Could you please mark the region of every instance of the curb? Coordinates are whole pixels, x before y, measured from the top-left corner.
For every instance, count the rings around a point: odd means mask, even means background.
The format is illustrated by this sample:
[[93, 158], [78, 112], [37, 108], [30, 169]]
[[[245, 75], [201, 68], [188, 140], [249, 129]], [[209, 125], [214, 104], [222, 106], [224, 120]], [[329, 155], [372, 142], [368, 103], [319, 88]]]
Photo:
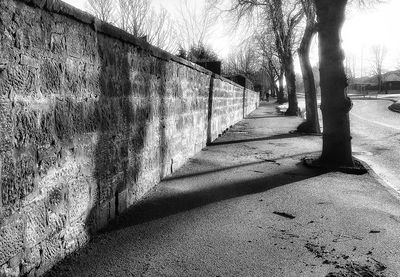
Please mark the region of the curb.
[[390, 184], [377, 174], [369, 165], [369, 164], [359, 158], [352, 157], [355, 159], [361, 164], [363, 165], [369, 175], [375, 179], [381, 186], [385, 188], [385, 190], [389, 193], [394, 197], [400, 201], [400, 192], [399, 192], [391, 186], [390, 185]]

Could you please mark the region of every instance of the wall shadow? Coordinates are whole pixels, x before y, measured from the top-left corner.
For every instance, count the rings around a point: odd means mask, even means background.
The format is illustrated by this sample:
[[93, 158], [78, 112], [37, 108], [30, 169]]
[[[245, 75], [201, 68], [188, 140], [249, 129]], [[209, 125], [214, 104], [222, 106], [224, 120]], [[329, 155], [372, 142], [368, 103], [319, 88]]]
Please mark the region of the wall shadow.
[[[154, 115], [160, 115], [160, 135], [161, 139], [160, 152], [160, 163], [164, 162], [166, 150], [165, 117], [165, 61], [155, 61], [145, 58], [150, 55], [144, 50], [137, 49], [126, 43], [116, 42], [101, 34], [97, 34], [97, 43], [100, 62], [100, 93], [95, 109], [95, 120], [97, 124], [97, 142], [94, 153], [94, 176], [96, 183], [96, 187], [91, 188], [91, 210], [86, 220], [86, 224], [91, 234], [103, 228], [124, 209], [129, 202], [129, 197], [135, 197], [139, 176], [142, 170], [142, 154], [148, 135], [149, 122], [154, 119]], [[160, 83], [160, 89], [154, 94], [161, 99], [159, 103], [152, 100], [152, 89], [151, 78], [154, 74]], [[123, 194], [125, 199], [120, 199]]]

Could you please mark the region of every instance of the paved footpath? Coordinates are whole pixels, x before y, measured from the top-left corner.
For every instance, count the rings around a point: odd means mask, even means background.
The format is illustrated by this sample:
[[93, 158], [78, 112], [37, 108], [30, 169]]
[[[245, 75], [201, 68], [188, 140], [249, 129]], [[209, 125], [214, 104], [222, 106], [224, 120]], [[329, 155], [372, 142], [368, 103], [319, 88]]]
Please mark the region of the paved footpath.
[[400, 276], [400, 200], [370, 175], [348, 175], [336, 172], [326, 173], [304, 168], [299, 160], [306, 155], [316, 155], [321, 149], [321, 136], [302, 136], [290, 133], [301, 121], [295, 117], [284, 117], [277, 115], [273, 104], [264, 104], [247, 118], [236, 125], [220, 138], [189, 161], [186, 165], [164, 181], [139, 204], [122, 217], [120, 221], [98, 236], [83, 249], [56, 266], [49, 276], [377, 276]]

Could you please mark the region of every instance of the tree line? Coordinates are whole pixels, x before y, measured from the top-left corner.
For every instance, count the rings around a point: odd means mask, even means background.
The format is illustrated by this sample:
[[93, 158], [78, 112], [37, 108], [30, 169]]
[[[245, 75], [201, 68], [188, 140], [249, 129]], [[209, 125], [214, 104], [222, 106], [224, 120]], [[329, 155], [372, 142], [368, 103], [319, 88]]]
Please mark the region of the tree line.
[[[302, 132], [320, 133], [316, 90], [313, 70], [310, 61], [310, 48], [313, 37], [318, 33], [320, 83], [321, 93], [321, 107], [323, 123], [323, 145], [322, 154], [317, 163], [339, 166], [354, 166], [354, 161], [352, 157], [349, 115], [352, 104], [345, 91], [348, 81], [343, 63], [345, 58], [341, 45], [340, 31], [345, 19], [346, 8], [349, 3], [360, 5], [370, 4], [381, 0], [229, 0], [231, 5], [223, 11], [234, 15], [238, 22], [244, 18], [250, 19], [252, 34], [237, 52], [228, 58], [225, 68], [226, 72], [236, 72], [249, 75], [261, 69], [268, 77], [272, 92], [277, 95], [278, 102], [283, 102], [283, 79], [285, 79], [288, 98], [287, 115], [297, 115], [299, 111], [296, 90], [296, 79], [294, 57], [297, 53], [299, 57], [306, 100], [306, 120], [299, 128]], [[208, 0], [206, 9], [201, 13], [195, 10], [194, 1], [182, 0], [179, 13], [179, 23], [177, 28], [173, 28], [172, 20], [167, 12], [161, 8], [156, 11], [150, 4], [150, 0], [88, 0], [92, 12], [103, 20], [113, 23], [136, 36], [145, 38], [151, 43], [170, 51], [186, 55], [198, 52], [205, 53], [205, 41], [212, 29], [216, 19], [211, 9], [217, 9], [220, 4], [226, 4], [226, 0]]]

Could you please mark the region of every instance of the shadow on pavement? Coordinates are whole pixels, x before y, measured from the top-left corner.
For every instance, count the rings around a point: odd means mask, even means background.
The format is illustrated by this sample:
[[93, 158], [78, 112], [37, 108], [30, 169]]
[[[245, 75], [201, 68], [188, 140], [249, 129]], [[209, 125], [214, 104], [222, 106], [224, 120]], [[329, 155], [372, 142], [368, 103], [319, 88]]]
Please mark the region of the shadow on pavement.
[[[279, 171], [274, 174], [270, 175], [252, 178], [248, 180], [235, 180], [231, 181], [227, 180], [223, 182], [217, 183], [212, 182], [209, 186], [196, 187], [182, 190], [174, 190], [171, 192], [155, 194], [155, 197], [149, 197], [129, 209], [116, 220], [109, 225], [103, 232], [104, 233], [140, 224], [189, 210], [209, 204], [233, 198], [267, 191], [271, 189], [304, 180], [327, 173], [327, 171], [305, 168], [300, 162], [286, 171]], [[193, 176], [186, 176], [188, 184]], [[159, 185], [162, 187], [163, 183]]]
[[169, 181], [189, 178], [199, 176], [215, 173], [219, 172], [226, 171], [237, 168], [268, 163], [277, 163], [278, 160], [286, 159], [291, 158], [302, 157], [319, 154], [321, 152], [319, 151], [315, 152], [307, 152], [299, 154], [292, 155], [282, 156], [275, 158], [268, 159], [262, 160], [255, 162], [243, 163], [235, 165], [218, 168], [216, 168], [212, 170], [207, 170], [203, 171], [193, 172], [189, 174], [179, 174], [179, 172], [173, 175], [163, 179], [163, 181]]
[[286, 134], [281, 134], [272, 136], [255, 138], [244, 139], [225, 141], [217, 141], [209, 144], [208, 146], [224, 145], [240, 143], [246, 142], [263, 141], [275, 140], [289, 138], [294, 138], [299, 137], [306, 136], [306, 135], [299, 133], [290, 133]]
[[269, 116], [253, 116], [243, 118], [245, 119], [260, 119], [275, 118], [283, 118], [286, 116], [278, 115], [271, 115]]

